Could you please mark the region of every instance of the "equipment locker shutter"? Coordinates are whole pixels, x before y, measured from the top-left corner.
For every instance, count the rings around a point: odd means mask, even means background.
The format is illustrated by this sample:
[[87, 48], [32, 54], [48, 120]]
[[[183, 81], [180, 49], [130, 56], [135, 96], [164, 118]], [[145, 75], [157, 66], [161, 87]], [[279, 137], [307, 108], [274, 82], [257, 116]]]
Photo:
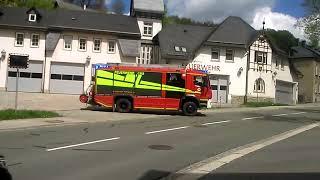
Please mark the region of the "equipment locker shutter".
[[276, 103], [285, 104], [293, 104], [293, 84], [289, 82], [277, 81], [276, 84], [276, 90], [275, 95], [276, 99]]
[[[39, 61], [30, 61], [29, 63], [29, 67], [26, 69], [19, 69], [20, 72], [19, 83], [18, 87], [20, 92], [41, 92], [42, 88], [43, 70], [43, 62]], [[16, 89], [16, 68], [8, 68], [8, 75], [7, 90], [10, 91], [15, 91]]]
[[52, 64], [51, 62], [50, 83], [50, 93], [67, 94], [81, 94], [83, 93], [84, 73], [84, 64], [59, 63], [53, 62]]

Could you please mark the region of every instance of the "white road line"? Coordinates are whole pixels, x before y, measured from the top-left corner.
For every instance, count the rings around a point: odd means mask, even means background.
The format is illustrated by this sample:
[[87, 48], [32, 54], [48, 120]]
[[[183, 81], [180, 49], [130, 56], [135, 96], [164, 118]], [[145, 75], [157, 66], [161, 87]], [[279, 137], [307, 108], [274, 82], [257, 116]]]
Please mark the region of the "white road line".
[[296, 113], [290, 113], [293, 115], [305, 114], [307, 112], [298, 112]]
[[117, 140], [121, 138], [119, 137], [114, 137], [116, 138], [112, 138], [99, 140], [89, 142], [77, 144], [71, 145], [60, 147], [49, 149], [46, 150], [47, 152], [59, 150], [64, 149], [75, 147], [87, 145], [92, 144], [99, 143], [103, 142]]
[[[319, 123], [314, 123], [291, 130], [285, 132], [278, 135], [273, 136], [269, 138], [265, 139], [239, 147], [230, 150], [212, 157], [194, 164], [177, 172], [170, 175], [165, 179], [169, 179], [182, 180], [193, 180], [198, 179], [225, 165], [235, 160], [265, 147], [299, 134], [312, 129], [319, 126]], [[192, 173], [192, 177], [188, 176]]]
[[206, 126], [209, 125], [217, 124], [224, 123], [231, 122], [231, 120], [224, 120], [226, 121], [221, 121], [208, 123], [201, 124]]
[[153, 134], [163, 132], [171, 131], [183, 129], [189, 128], [191, 126], [182, 126], [184, 127], [180, 127], [168, 129], [160, 130], [148, 132], [145, 132], [146, 135], [151, 134]]
[[254, 117], [244, 118], [241, 120], [248, 120], [257, 119], [261, 119], [265, 117], [263, 116], [257, 116], [259, 117]]
[[271, 115], [275, 117], [286, 116], [290, 114], [278, 114], [276, 115]]

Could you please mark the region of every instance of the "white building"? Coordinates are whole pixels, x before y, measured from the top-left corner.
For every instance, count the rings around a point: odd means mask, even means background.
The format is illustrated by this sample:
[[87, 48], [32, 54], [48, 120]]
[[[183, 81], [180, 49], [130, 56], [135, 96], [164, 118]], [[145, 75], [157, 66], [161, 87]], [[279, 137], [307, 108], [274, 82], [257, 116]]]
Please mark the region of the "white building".
[[8, 68], [8, 63], [11, 55], [29, 55], [30, 62], [29, 68], [20, 70], [19, 91], [30, 92], [60, 93], [73, 94], [80, 94], [90, 85], [92, 76], [92, 69], [95, 64], [129, 63], [136, 64], [136, 58], [140, 53], [140, 31], [136, 18], [122, 15], [115, 15], [83, 11], [74, 11], [59, 9], [52, 11], [43, 11], [35, 9], [17, 8], [2, 8], [0, 15], [0, 51], [4, 52], [5, 56], [0, 61], [0, 90], [7, 91], [15, 91], [16, 69]]
[[231, 103], [240, 104], [246, 101], [270, 101], [278, 103], [291, 104], [296, 103], [297, 95], [297, 84], [293, 81], [289, 66], [288, 58], [286, 54], [271, 44], [267, 37], [254, 29], [239, 17], [229, 17], [217, 27], [206, 27], [187, 25], [170, 25], [166, 27], [160, 32], [158, 37], [160, 47], [162, 63], [173, 64], [195, 69], [207, 71], [210, 75], [211, 83], [213, 91], [212, 103]]

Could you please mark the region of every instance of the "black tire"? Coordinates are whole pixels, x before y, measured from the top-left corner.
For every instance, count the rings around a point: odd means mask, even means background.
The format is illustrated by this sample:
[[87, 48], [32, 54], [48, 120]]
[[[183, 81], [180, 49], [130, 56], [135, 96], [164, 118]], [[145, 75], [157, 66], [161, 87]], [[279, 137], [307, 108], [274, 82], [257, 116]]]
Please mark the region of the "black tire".
[[132, 104], [129, 100], [125, 98], [120, 98], [122, 99], [118, 99], [116, 102], [116, 111], [120, 112], [121, 113], [127, 113], [131, 111], [132, 109]]
[[182, 112], [183, 110], [184, 115], [189, 116], [195, 116], [197, 113], [198, 108], [196, 104], [197, 103], [195, 103], [191, 101], [187, 101], [189, 102], [185, 102], [183, 105]]

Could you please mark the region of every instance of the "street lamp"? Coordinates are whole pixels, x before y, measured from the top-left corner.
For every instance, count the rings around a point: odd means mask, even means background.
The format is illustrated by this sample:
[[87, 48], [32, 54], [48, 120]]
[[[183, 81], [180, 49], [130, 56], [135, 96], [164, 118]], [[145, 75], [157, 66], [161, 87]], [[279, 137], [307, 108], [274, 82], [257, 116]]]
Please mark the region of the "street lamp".
[[3, 49], [1, 52], [1, 60], [4, 60], [6, 56], [6, 51]]

